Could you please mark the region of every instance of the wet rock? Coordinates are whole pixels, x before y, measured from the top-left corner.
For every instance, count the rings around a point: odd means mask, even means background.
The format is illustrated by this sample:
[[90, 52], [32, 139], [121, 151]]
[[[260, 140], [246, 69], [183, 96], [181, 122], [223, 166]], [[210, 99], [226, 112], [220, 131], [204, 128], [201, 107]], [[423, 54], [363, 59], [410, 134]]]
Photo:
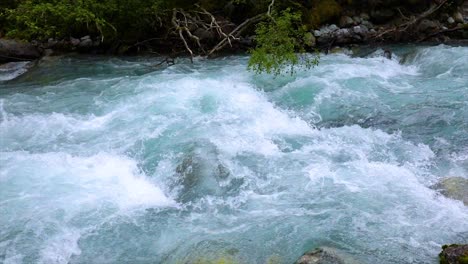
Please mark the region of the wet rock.
[[434, 31], [439, 28], [438, 24], [434, 21], [428, 19], [424, 19], [419, 23], [418, 27], [418, 31], [427, 33], [430, 32]]
[[450, 245], [445, 245], [442, 247], [442, 251], [439, 255], [440, 264], [467, 264], [468, 262], [468, 245], [461, 245], [454, 244]]
[[223, 164], [218, 155], [217, 147], [207, 142], [195, 143], [186, 154], [181, 162], [176, 168], [176, 175], [178, 180], [173, 187], [179, 189], [178, 202], [186, 202], [203, 197], [208, 195], [213, 196], [218, 196], [227, 195], [233, 192], [237, 192], [239, 187], [243, 181], [242, 179], [230, 177], [231, 174], [228, 168]]
[[393, 10], [389, 9], [375, 9], [377, 10], [373, 10], [370, 15], [373, 22], [378, 23], [378, 24], [387, 22], [389, 20], [395, 16], [395, 12]]
[[438, 183], [436, 185], [432, 187], [437, 190], [443, 195], [449, 198], [462, 201], [467, 207], [468, 205], [468, 179], [460, 177], [450, 177], [448, 178], [443, 179]]
[[41, 55], [37, 48], [33, 44], [25, 43], [14, 40], [0, 39], [0, 62], [6, 62], [26, 60], [31, 60], [39, 58]]
[[339, 26], [342, 28], [350, 27], [354, 25], [354, 21], [351, 17], [347, 16], [342, 16], [340, 19]]
[[454, 18], [450, 17], [447, 19], [447, 23], [452, 24], [456, 23], [455, 22]]
[[30, 62], [23, 61], [19, 62], [11, 62], [3, 64], [0, 64], [0, 82], [13, 80], [26, 73], [34, 64], [34, 62]]
[[306, 253], [297, 260], [294, 264], [357, 264], [357, 262], [350, 257], [342, 253], [335, 249], [327, 247], [321, 247], [316, 249], [315, 249]]
[[322, 34], [323, 33], [319, 30], [314, 30], [313, 33], [315, 37], [320, 37]]

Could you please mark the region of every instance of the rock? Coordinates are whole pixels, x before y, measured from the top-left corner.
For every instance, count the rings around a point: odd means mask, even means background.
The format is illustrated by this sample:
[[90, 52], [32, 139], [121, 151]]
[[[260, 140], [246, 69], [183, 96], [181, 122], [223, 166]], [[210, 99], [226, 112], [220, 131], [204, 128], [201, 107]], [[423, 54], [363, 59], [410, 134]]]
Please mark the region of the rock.
[[430, 32], [431, 32], [439, 28], [438, 24], [434, 21], [428, 19], [424, 19], [419, 23], [418, 27], [418, 31], [427, 33]]
[[354, 25], [354, 21], [351, 17], [347, 16], [342, 16], [340, 19], [339, 26], [342, 28], [350, 27]]
[[370, 18], [370, 16], [366, 13], [361, 13], [360, 16], [361, 20], [369, 20]]
[[353, 27], [353, 32], [357, 34], [362, 37], [366, 37], [368, 35], [369, 31], [367, 27], [363, 25], [361, 25]]
[[355, 23], [353, 24], [357, 25], [361, 23], [362, 21], [362, 19], [358, 16], [354, 16], [353, 19]]
[[89, 39], [90, 41], [91, 39], [92, 38], [88, 35], [83, 37], [79, 40], [81, 41], [85, 41]]
[[310, 32], [309, 32], [304, 35], [304, 41], [306, 45], [310, 47], [314, 47], [316, 44], [316, 39], [314, 35]]
[[79, 47], [84, 48], [89, 48], [93, 46], [93, 42], [90, 38], [86, 38], [86, 39], [80, 41], [80, 43], [78, 45]]
[[72, 37], [70, 37], [70, 44], [73, 46], [78, 46], [80, 44], [80, 40]]
[[314, 32], [313, 32], [315, 37], [320, 37], [322, 34], [323, 33], [319, 30], [314, 30]]
[[439, 255], [439, 258], [440, 264], [464, 264], [468, 263], [468, 245], [461, 245], [453, 244], [451, 245], [445, 245], [442, 247], [442, 251]]
[[450, 17], [447, 19], [447, 23], [452, 24], [456, 23], [455, 22], [454, 18]]
[[339, 29], [335, 24], [330, 24], [332, 25], [328, 26], [328, 30], [331, 32], [333, 32]]
[[316, 249], [315, 249], [306, 253], [297, 260], [294, 264], [356, 264], [356, 261], [335, 249], [327, 247], [321, 247]]
[[384, 23], [388, 21], [392, 18], [394, 17], [395, 13], [393, 10], [389, 9], [377, 9], [372, 11], [370, 17], [371, 15], [372, 21], [374, 21], [376, 23]]
[[468, 179], [460, 177], [450, 177], [448, 178], [443, 179], [438, 183], [436, 185], [432, 187], [437, 190], [443, 195], [449, 198], [462, 201], [467, 207], [468, 205]]
[[372, 29], [374, 26], [370, 21], [364, 20], [361, 22], [361, 25], [365, 26], [369, 29]]
[[19, 62], [9, 62], [4, 64], [0, 64], [0, 82], [5, 81], [9, 81], [19, 77], [20, 76], [26, 73], [34, 64], [34, 62], [21, 61]]
[[43, 56], [52, 56], [54, 52], [52, 49], [45, 49], [43, 52]]
[[211, 40], [215, 38], [215, 35], [211, 31], [201, 28], [197, 28], [193, 33], [193, 35], [198, 37], [201, 40]]
[[455, 22], [460, 23], [464, 23], [463, 15], [459, 12], [455, 12], [453, 15], [453, 17], [455, 21]]
[[336, 41], [337, 43], [342, 44], [347, 43], [351, 41], [352, 41], [352, 32], [350, 29], [346, 28], [342, 28], [342, 29], [337, 30], [334, 35], [335, 35]]
[[25, 43], [14, 40], [0, 39], [0, 62], [6, 62], [26, 60], [31, 60], [39, 58], [41, 55], [37, 48], [33, 44]]

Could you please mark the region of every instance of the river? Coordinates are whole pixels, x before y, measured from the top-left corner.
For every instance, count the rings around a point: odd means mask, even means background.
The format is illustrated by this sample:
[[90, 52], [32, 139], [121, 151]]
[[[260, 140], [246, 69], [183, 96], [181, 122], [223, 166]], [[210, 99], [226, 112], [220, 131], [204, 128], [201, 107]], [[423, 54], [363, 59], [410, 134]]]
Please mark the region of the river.
[[156, 68], [159, 58], [137, 57], [62, 56], [45, 59], [15, 80], [0, 82], [0, 263], [88, 264], [95, 263], [200, 263], [213, 260], [237, 263], [292, 263], [305, 252], [317, 246], [336, 247], [362, 263], [437, 263], [437, 254], [444, 243], [468, 243], [468, 208], [460, 202], [442, 196], [430, 187], [444, 177], [455, 176], [468, 178], [468, 47], [453, 47], [441, 45], [436, 47], [412, 46], [391, 47], [395, 54], [391, 60], [385, 59], [381, 49], [362, 56], [340, 54], [322, 55], [318, 67], [283, 76], [256, 75], [246, 70], [247, 56], [233, 56], [211, 60], [195, 59], [193, 65], [185, 59], [170, 67]]

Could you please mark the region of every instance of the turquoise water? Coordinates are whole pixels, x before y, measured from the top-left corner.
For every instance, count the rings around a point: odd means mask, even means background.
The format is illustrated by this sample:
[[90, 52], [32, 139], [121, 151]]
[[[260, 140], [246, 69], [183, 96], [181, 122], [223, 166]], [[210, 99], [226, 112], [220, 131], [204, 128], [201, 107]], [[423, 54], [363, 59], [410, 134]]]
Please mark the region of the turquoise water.
[[183, 61], [169, 68], [151, 67], [160, 60], [147, 57], [123, 58], [71, 56], [50, 58], [40, 62], [27, 73], [12, 81], [0, 83], [0, 263], [177, 263], [224, 258], [240, 263], [265, 263], [272, 258], [280, 263], [292, 263], [307, 250], [319, 246], [336, 247], [363, 263], [437, 263], [437, 255], [443, 243], [468, 243], [468, 208], [463, 203], [440, 196], [430, 187], [445, 176], [468, 177], [468, 47], [411, 47], [396, 47], [393, 60], [384, 60], [381, 49], [362, 58], [342, 54], [322, 55], [320, 65], [309, 71], [301, 71], [295, 76], [257, 76], [246, 71], [247, 57], [230, 57], [207, 61], [199, 59], [193, 64]]

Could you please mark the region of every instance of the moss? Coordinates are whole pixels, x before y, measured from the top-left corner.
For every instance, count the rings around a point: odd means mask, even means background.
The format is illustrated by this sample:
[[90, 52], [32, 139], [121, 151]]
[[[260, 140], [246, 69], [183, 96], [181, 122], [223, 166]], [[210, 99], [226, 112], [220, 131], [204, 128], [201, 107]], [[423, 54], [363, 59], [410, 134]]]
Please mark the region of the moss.
[[458, 261], [459, 261], [460, 264], [468, 264], [468, 256], [464, 255], [466, 256], [461, 256]]
[[307, 26], [311, 29], [316, 28], [323, 24], [331, 21], [339, 17], [343, 8], [334, 0], [315, 0], [314, 3], [314, 7], [310, 11], [308, 15], [304, 16], [306, 18]]

